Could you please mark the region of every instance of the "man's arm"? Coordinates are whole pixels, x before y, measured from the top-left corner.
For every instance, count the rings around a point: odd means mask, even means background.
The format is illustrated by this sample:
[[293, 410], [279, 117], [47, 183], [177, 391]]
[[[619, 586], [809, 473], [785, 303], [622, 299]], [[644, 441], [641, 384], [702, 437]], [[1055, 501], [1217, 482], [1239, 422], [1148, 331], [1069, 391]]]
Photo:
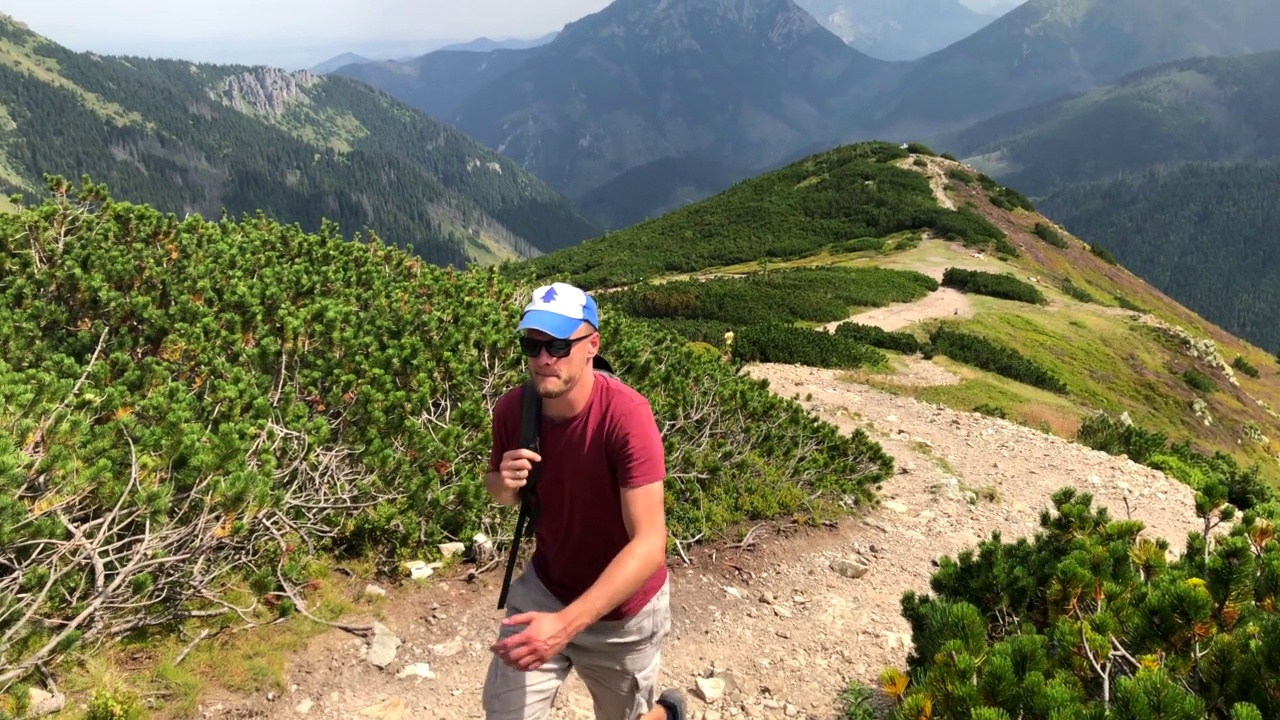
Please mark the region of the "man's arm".
[[628, 544], [618, 553], [591, 587], [562, 611], [574, 636], [616, 607], [639, 588], [666, 560], [667, 536], [664, 503], [664, 482], [658, 481], [631, 488], [623, 488], [621, 493], [623, 516], [630, 538]]
[[630, 540], [614, 558], [593, 585], [563, 611], [564, 617], [575, 634], [599, 619], [637, 590], [665, 562], [667, 539], [664, 486], [666, 472], [663, 442], [650, 406], [641, 400], [624, 414], [610, 439], [617, 452], [622, 515]]
[[500, 470], [486, 473], [486, 486], [489, 493], [495, 502], [504, 505], [515, 505], [519, 500], [518, 489], [507, 488], [501, 476]]
[[485, 476], [486, 488], [492, 498], [500, 504], [511, 505], [519, 502], [518, 490], [506, 488], [501, 475], [500, 466], [505, 452], [510, 446], [510, 414], [509, 410], [511, 395], [507, 394], [499, 398], [495, 405], [491, 422], [492, 443], [487, 471]]

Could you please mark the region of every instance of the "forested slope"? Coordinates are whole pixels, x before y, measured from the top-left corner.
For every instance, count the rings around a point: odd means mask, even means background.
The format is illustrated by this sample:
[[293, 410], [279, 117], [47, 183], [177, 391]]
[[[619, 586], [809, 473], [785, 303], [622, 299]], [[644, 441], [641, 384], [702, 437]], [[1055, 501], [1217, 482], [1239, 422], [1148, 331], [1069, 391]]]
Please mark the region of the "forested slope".
[[369, 229], [437, 264], [529, 256], [592, 236], [597, 232], [563, 197], [509, 160], [379, 92], [345, 78], [327, 78], [260, 67], [226, 66], [74, 53], [39, 36], [7, 18], [0, 19], [0, 182], [7, 191], [42, 192], [44, 174], [93, 177], [123, 196], [167, 211], [217, 217], [224, 209], [236, 216], [257, 211], [315, 232], [324, 218], [337, 221], [345, 234]]
[[1280, 325], [1277, 321], [1277, 300], [1280, 296], [1280, 163], [1240, 163], [1227, 165], [1188, 165], [1166, 170], [1151, 170], [1116, 180], [1081, 184], [1057, 192], [1040, 202], [1045, 211], [1080, 236], [1090, 238], [1110, 249], [1119, 261], [1191, 309], [1238, 335], [1280, 354]]

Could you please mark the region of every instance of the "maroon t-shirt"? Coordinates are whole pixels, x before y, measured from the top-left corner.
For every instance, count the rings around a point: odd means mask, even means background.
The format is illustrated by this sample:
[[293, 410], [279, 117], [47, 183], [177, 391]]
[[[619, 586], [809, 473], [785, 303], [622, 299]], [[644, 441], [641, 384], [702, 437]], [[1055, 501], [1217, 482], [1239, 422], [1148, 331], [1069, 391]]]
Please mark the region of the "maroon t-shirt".
[[[547, 589], [567, 606], [589, 588], [629, 540], [622, 513], [621, 490], [663, 480], [666, 474], [664, 446], [649, 401], [617, 378], [596, 374], [591, 396], [582, 411], [572, 418], [557, 420], [543, 416], [539, 433], [542, 462], [537, 490], [540, 512], [536, 529], [533, 568]], [[488, 471], [497, 471], [504, 453], [519, 446], [523, 385], [505, 393], [496, 404], [493, 421], [493, 444]], [[637, 591], [601, 619], [614, 620], [632, 616], [661, 588], [668, 574], [665, 563]]]

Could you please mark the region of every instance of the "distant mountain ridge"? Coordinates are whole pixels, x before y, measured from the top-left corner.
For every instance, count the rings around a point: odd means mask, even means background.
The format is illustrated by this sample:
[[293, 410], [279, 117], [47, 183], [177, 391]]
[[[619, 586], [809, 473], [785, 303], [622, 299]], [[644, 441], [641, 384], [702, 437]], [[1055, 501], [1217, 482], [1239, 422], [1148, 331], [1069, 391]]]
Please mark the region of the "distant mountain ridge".
[[956, 0], [797, 0], [798, 5], [815, 17], [820, 23], [853, 47], [875, 58], [896, 61], [917, 59], [943, 48], [970, 35], [991, 22], [993, 18], [969, 9]]
[[[532, 49], [428, 54], [409, 63], [372, 63], [342, 68], [337, 73], [369, 82], [500, 152], [578, 202], [590, 195], [592, 207], [627, 208], [613, 217], [650, 217], [684, 194], [642, 193], [661, 204], [648, 209], [636, 206], [633, 197], [606, 197], [610, 190], [632, 188], [626, 178], [633, 170], [653, 178], [651, 162], [680, 173], [671, 182], [691, 189], [688, 179], [713, 180], [719, 173], [701, 173], [669, 159], [694, 158], [755, 173], [799, 153], [871, 138], [945, 146], [945, 138], [999, 114], [1104, 86], [1150, 63], [1178, 60], [1208, 52], [1229, 55], [1280, 48], [1280, 9], [1247, 0], [1111, 0], [1028, 0], [964, 38], [913, 62], [884, 61], [851, 47], [791, 0], [616, 0], [603, 9], [566, 25], [551, 43]], [[941, 12], [911, 4], [912, 30], [924, 27]], [[802, 0], [816, 10], [837, 0]], [[873, 8], [881, 0], [839, 0]], [[724, 188], [705, 186], [700, 192], [711, 193]]]
[[442, 122], [450, 123], [459, 104], [489, 82], [515, 68], [541, 50], [542, 46], [530, 48], [483, 51], [457, 50], [438, 50], [410, 60], [346, 64], [331, 70], [327, 74], [343, 76], [372, 85], [392, 95], [402, 102], [421, 111]]
[[1130, 74], [1108, 87], [1000, 115], [959, 132], [940, 145], [998, 179], [1035, 197], [1043, 211], [1078, 234], [1111, 250], [1124, 264], [1201, 315], [1254, 342], [1280, 350], [1280, 333], [1275, 322], [1274, 299], [1280, 290], [1280, 235], [1274, 231], [1280, 206], [1280, 98], [1280, 50], [1243, 56], [1196, 58], [1164, 64]]
[[336, 221], [345, 235], [372, 228], [383, 238], [440, 264], [528, 257], [590, 237], [599, 232], [565, 198], [503, 156], [395, 101], [391, 96], [345, 78], [259, 67], [214, 65], [73, 53], [7, 18], [0, 18], [0, 101], [5, 117], [0, 136], [0, 182], [6, 190], [40, 195], [45, 172], [75, 178], [85, 173], [109, 186], [118, 197], [151, 204], [164, 211], [216, 216], [224, 209], [236, 215], [260, 210], [309, 230], [317, 230], [323, 217]]
[[1155, 167], [1185, 163], [1280, 160], [1280, 50], [1243, 56], [1188, 59], [1147, 68], [1124, 77], [1111, 86], [998, 115], [948, 137], [940, 146], [1033, 195], [1043, 195], [1074, 183], [1115, 178]]
[[1109, 180], [1080, 183], [1062, 189], [1039, 202], [1044, 212], [1076, 233], [1107, 248], [1122, 263], [1185, 306], [1236, 335], [1280, 355], [1280, 326], [1275, 319], [1280, 289], [1280, 161], [1212, 164], [1189, 163], [1170, 168], [1152, 168]]
[[875, 70], [892, 66], [851, 48], [790, 0], [617, 0], [603, 9], [566, 25], [549, 44], [537, 48], [483, 53], [433, 53], [406, 64], [379, 63], [343, 68], [336, 72], [374, 84], [516, 160], [520, 165], [574, 198], [627, 171], [668, 157], [696, 156], [749, 169], [777, 162], [820, 139], [839, 134], [844, 98], [863, 89], [870, 93], [891, 83], [892, 72], [878, 77]]
[[524, 49], [542, 46], [552, 41], [558, 33], [552, 32], [536, 38], [510, 38], [502, 40], [496, 40], [484, 37], [461, 43], [456, 43], [444, 46], [440, 51], [462, 51], [485, 52], [502, 49]]
[[1280, 3], [1265, 3], [1254, 0], [1029, 0], [965, 39], [913, 63], [895, 88], [867, 104], [875, 110], [859, 124], [860, 132], [929, 141], [1006, 111], [1101, 87], [1142, 68], [1202, 55], [1230, 56], [1280, 49]]

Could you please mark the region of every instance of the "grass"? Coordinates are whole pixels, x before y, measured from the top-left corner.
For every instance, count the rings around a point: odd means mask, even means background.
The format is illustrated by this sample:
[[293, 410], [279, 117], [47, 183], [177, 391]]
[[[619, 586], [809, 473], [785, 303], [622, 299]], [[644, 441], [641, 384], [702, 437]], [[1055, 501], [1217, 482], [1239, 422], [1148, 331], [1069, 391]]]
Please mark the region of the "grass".
[[[65, 711], [50, 718], [81, 718], [77, 703], [88, 702], [95, 690], [101, 689], [140, 708], [144, 717], [161, 720], [199, 717], [198, 707], [210, 695], [229, 693], [244, 695], [286, 692], [287, 661], [306, 649], [311, 640], [333, 629], [297, 613], [283, 622], [247, 629], [235, 614], [218, 622], [189, 623], [180, 635], [158, 640], [144, 635], [127, 638], [104, 651], [88, 651], [68, 656], [58, 688], [69, 697]], [[386, 598], [366, 597], [352, 601], [372, 576], [373, 562], [345, 563], [352, 576], [336, 573], [329, 562], [317, 559], [312, 568], [321, 585], [307, 596], [308, 612], [330, 622], [356, 611], [378, 620]], [[193, 646], [179, 664], [174, 663], [204, 628], [212, 632]], [[232, 601], [246, 607], [252, 601], [243, 597]], [[270, 620], [270, 616], [259, 613], [255, 620]]]

